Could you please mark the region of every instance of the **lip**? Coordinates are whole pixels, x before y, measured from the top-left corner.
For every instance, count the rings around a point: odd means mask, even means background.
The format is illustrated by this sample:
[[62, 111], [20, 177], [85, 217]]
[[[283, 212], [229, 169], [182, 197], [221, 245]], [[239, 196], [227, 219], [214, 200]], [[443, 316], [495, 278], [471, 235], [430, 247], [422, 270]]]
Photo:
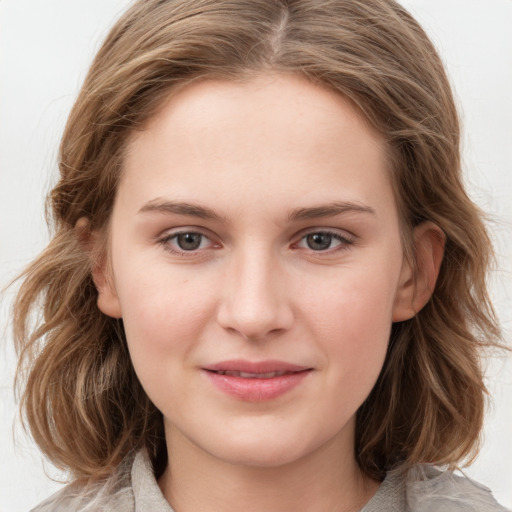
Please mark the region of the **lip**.
[[[281, 361], [273, 360], [254, 362], [242, 360], [228, 360], [203, 367], [202, 371], [213, 385], [222, 392], [230, 396], [244, 401], [259, 402], [275, 399], [290, 391], [300, 384], [311, 372], [312, 368]], [[238, 372], [252, 375], [251, 377], [225, 374], [218, 372]], [[278, 373], [280, 374], [269, 378], [268, 373]], [[258, 373], [263, 377], [257, 377]]]
[[248, 373], [256, 373], [285, 372], [289, 373], [294, 372], [298, 372], [312, 368], [277, 360], [268, 360], [253, 362], [240, 359], [237, 360], [228, 360], [203, 367], [203, 369], [211, 371], [236, 371]]

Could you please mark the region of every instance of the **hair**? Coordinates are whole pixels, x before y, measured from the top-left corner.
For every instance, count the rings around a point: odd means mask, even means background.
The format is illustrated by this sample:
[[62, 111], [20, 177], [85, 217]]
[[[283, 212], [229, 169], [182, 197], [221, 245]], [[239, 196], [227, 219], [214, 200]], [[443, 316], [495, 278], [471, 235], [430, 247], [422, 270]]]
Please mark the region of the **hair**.
[[19, 359], [17, 382], [22, 391], [21, 407], [35, 441], [54, 464], [69, 471], [72, 477], [89, 481], [108, 476], [129, 453], [145, 446], [155, 466], [164, 456], [163, 417], [144, 392], [131, 365], [121, 321], [105, 316], [97, 307], [97, 292], [91, 276], [92, 264], [76, 222], [83, 218], [107, 240], [109, 221], [130, 135], [152, 117], [175, 90], [198, 80], [245, 80], [262, 73], [293, 73], [328, 88], [349, 99], [386, 141], [391, 161], [390, 171], [398, 205], [405, 254], [412, 258], [412, 229], [426, 220], [435, 223], [446, 234], [445, 253], [436, 287], [428, 304], [410, 320], [393, 324], [387, 356], [377, 383], [357, 413], [355, 454], [361, 470], [380, 481], [389, 469], [427, 461], [454, 466], [469, 461], [476, 455], [485, 405], [485, 388], [481, 369], [482, 348], [496, 345], [501, 336], [486, 289], [486, 275], [493, 254], [481, 213], [468, 197], [462, 184], [459, 122], [449, 82], [438, 54], [424, 31], [405, 9], [392, 0], [138, 0], [116, 23], [96, 56], [69, 117], [61, 143], [59, 159], [60, 179], [48, 198], [55, 235], [46, 249], [25, 271], [14, 306], [14, 330]]

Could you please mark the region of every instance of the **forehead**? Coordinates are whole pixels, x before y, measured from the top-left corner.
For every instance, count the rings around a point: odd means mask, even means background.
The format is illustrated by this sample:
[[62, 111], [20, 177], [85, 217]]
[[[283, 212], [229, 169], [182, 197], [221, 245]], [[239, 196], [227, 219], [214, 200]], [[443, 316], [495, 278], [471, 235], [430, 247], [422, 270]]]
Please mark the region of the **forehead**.
[[[177, 134], [203, 141], [222, 135], [217, 127], [239, 130], [241, 118], [245, 128], [251, 132], [254, 143], [266, 141], [266, 148], [272, 149], [271, 136], [277, 131], [285, 132], [296, 151], [300, 150], [298, 143], [309, 139], [312, 144], [318, 144], [318, 138], [314, 140], [313, 132], [321, 132], [326, 142], [339, 135], [340, 129], [348, 128], [343, 135], [348, 143], [375, 145], [381, 148], [384, 144], [381, 135], [372, 128], [356, 106], [347, 98], [323, 85], [315, 84], [303, 76], [286, 73], [272, 73], [268, 75], [256, 75], [248, 78], [235, 80], [204, 80], [189, 84], [171, 92], [168, 99], [146, 125], [144, 129], [135, 133], [132, 140], [143, 139], [146, 132], [153, 132], [148, 136], [153, 140], [156, 130], [178, 142]], [[304, 132], [306, 124], [309, 131]], [[246, 133], [239, 132], [240, 137]]]
[[390, 192], [385, 143], [382, 138], [368, 123], [353, 104], [341, 95], [298, 76], [276, 74], [243, 81], [205, 81], [190, 85], [174, 93], [144, 128], [133, 135], [128, 148], [120, 190], [130, 189], [133, 204], [154, 198], [157, 189], [161, 188], [161, 195], [184, 196], [199, 201], [221, 199], [218, 191], [232, 191], [240, 201], [250, 205], [257, 198], [279, 195], [283, 202], [300, 198], [313, 202], [324, 200], [355, 200], [379, 202], [378, 196]]

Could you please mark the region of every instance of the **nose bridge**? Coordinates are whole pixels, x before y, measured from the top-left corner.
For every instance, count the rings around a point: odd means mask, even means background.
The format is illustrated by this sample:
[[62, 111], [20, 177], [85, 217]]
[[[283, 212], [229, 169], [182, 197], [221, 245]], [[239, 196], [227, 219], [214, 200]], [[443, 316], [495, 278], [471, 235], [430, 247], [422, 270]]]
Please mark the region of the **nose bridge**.
[[228, 270], [227, 284], [223, 300], [219, 310], [219, 323], [225, 328], [236, 331], [245, 338], [258, 339], [272, 332], [288, 329], [292, 320], [292, 314], [287, 294], [286, 277], [277, 255], [273, 254], [270, 248], [252, 244], [235, 252]]

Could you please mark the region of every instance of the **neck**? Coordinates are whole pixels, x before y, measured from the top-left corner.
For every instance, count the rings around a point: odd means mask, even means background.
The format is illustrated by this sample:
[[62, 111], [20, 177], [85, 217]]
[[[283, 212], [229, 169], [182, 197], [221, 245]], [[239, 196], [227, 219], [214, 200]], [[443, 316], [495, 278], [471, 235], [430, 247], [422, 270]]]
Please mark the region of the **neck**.
[[298, 460], [283, 465], [268, 467], [228, 463], [203, 451], [176, 431], [166, 433], [169, 463], [159, 482], [163, 494], [177, 512], [196, 512], [206, 510], [213, 512], [233, 512], [242, 509], [246, 512], [260, 512], [264, 510], [323, 512], [327, 510], [339, 512], [358, 512], [377, 490], [378, 483], [363, 475], [356, 463], [351, 443], [349, 450], [343, 449], [345, 443], [334, 440]]

